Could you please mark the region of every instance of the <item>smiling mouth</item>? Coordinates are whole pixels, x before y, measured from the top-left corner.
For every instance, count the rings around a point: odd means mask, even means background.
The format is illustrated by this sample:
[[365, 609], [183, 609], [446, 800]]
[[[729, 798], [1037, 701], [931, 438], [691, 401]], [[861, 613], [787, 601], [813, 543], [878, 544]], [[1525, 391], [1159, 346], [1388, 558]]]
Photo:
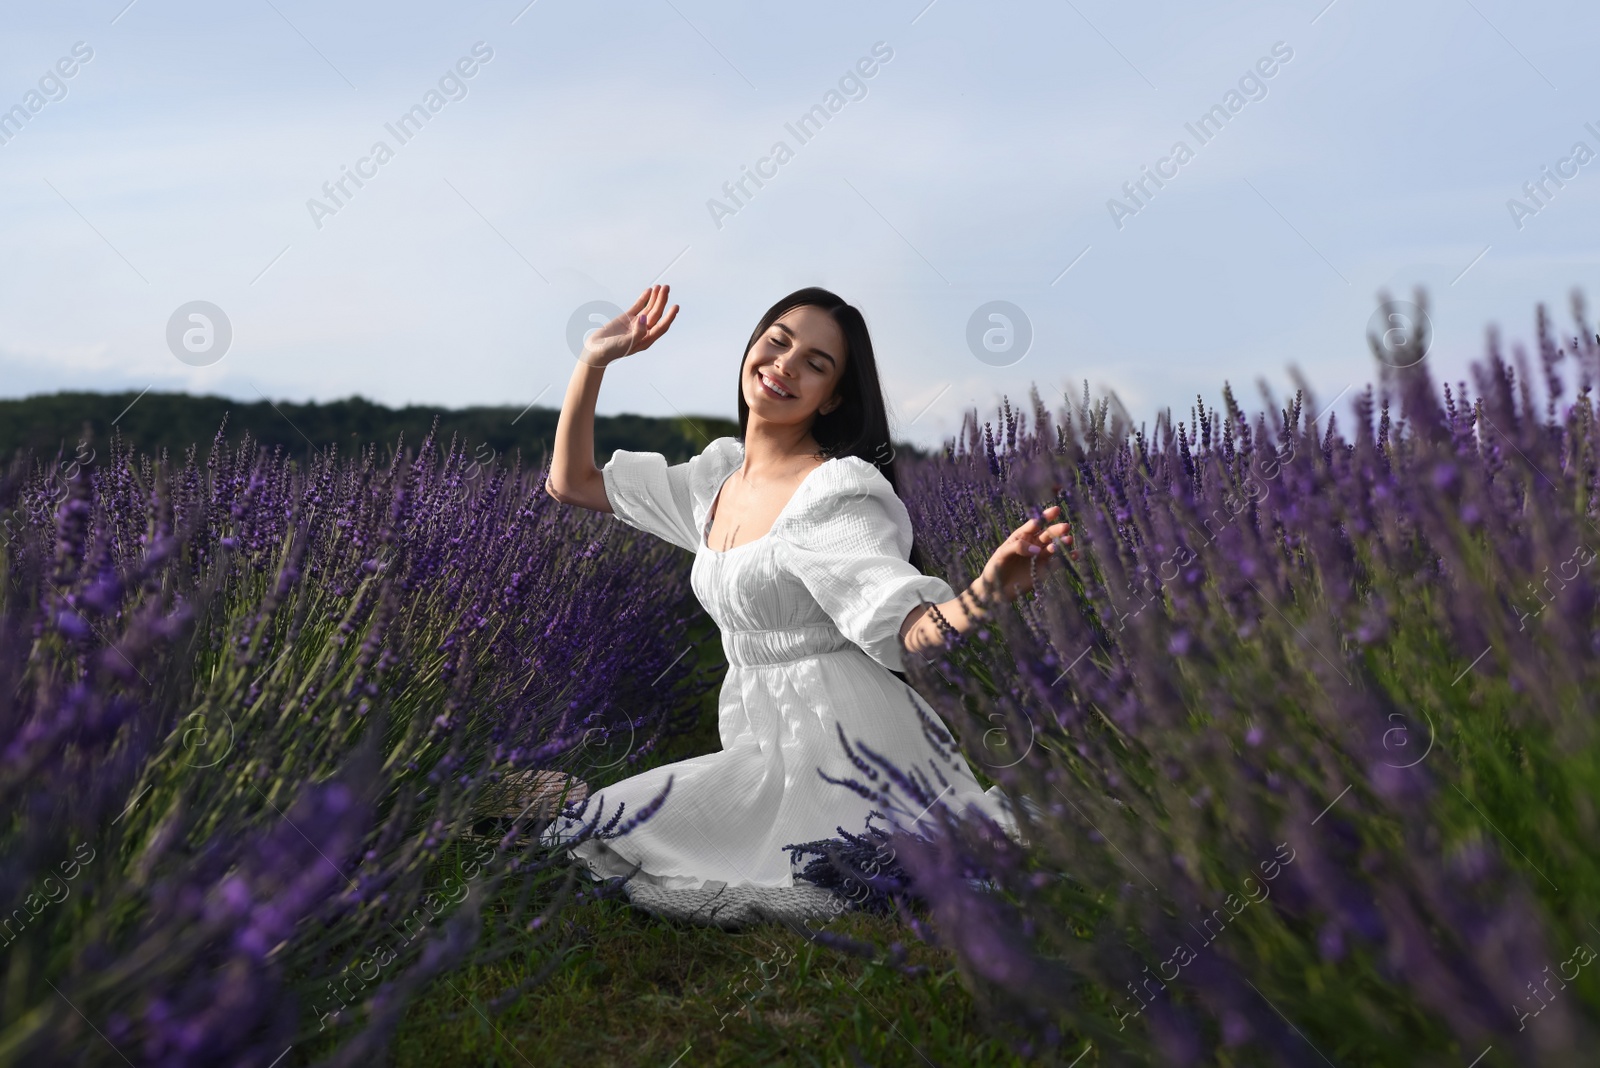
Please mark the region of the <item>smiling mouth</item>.
[[761, 372], [757, 371], [758, 380], [763, 389], [772, 396], [779, 399], [795, 399], [795, 395], [783, 389]]

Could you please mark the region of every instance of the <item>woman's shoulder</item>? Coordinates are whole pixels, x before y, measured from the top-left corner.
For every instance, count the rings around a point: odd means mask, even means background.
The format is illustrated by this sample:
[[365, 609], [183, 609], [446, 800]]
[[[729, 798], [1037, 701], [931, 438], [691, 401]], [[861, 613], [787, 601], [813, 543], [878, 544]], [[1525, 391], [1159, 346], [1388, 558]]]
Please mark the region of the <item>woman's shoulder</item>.
[[907, 509], [882, 471], [868, 460], [855, 456], [841, 456], [824, 462], [810, 474], [797, 492], [801, 498], [793, 502], [788, 529], [794, 534], [840, 524], [855, 525], [864, 521], [886, 519], [896, 528], [911, 529]]
[[[882, 495], [898, 500], [891, 485], [876, 465], [857, 456], [847, 455], [826, 459], [804, 477], [796, 490], [796, 498], [793, 502], [795, 509], [824, 509], [837, 505], [840, 497], [859, 499]], [[745, 446], [738, 438], [728, 436], [711, 440], [696, 458], [696, 474], [700, 482], [709, 484], [714, 493], [726, 476], [743, 463]]]
[[823, 493], [836, 495], [841, 493], [858, 496], [887, 492], [892, 496], [894, 491], [888, 480], [877, 466], [858, 456], [846, 455], [833, 458], [822, 463], [813, 473]]
[[697, 522], [729, 475], [739, 467], [743, 460], [743, 446], [739, 439], [729, 436], [714, 439], [698, 454], [691, 458], [688, 465], [688, 483]]
[[743, 461], [743, 445], [739, 439], [731, 436], [723, 436], [710, 441], [693, 460], [696, 473], [704, 480], [719, 480]]

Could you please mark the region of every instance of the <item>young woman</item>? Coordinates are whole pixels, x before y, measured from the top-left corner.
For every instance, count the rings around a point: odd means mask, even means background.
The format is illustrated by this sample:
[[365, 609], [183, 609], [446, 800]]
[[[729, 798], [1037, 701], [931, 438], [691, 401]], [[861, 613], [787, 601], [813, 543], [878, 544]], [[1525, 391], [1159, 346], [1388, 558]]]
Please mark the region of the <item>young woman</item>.
[[[595, 879], [629, 875], [669, 891], [713, 885], [794, 886], [785, 845], [864, 831], [872, 803], [835, 781], [858, 777], [839, 735], [948, 787], [939, 800], [958, 812], [973, 804], [1015, 836], [1016, 822], [997, 786], [983, 792], [963, 758], [946, 764], [925, 734], [914, 704], [937, 724], [931, 708], [893, 672], [943, 643], [934, 608], [956, 631], [967, 632], [981, 621], [984, 604], [1009, 600], [1031, 587], [1030, 560], [1071, 542], [1068, 523], [1025, 522], [1002, 543], [964, 597], [909, 562], [913, 528], [896, 492], [888, 425], [869, 334], [860, 311], [824, 289], [804, 288], [782, 299], [763, 315], [743, 355], [738, 381], [740, 438], [720, 437], [689, 461], [669, 467], [661, 453], [617, 451], [602, 470], [594, 467], [593, 418], [604, 368], [648, 348], [668, 330], [679, 309], [666, 307], [669, 286], [652, 286], [624, 313], [590, 335], [578, 360], [558, 422], [546, 491], [561, 502], [607, 513], [694, 553], [692, 589], [720, 629], [729, 668], [718, 701], [721, 751], [656, 768], [604, 788], [547, 829], [545, 842], [558, 846], [598, 813], [601, 827], [625, 801], [624, 822], [668, 789], [660, 809], [625, 835], [571, 846]], [[890, 812], [891, 823], [913, 829], [923, 812]], [[656, 641], [657, 635], [617, 635], [619, 640]]]

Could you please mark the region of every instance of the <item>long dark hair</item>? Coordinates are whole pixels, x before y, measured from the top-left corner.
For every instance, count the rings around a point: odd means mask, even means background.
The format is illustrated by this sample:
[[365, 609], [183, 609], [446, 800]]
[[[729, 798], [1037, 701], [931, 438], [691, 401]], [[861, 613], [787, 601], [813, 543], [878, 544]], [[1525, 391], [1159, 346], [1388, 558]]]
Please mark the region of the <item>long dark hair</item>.
[[[856, 456], [876, 466], [899, 496], [900, 490], [888, 420], [870, 335], [862, 313], [833, 292], [817, 287], [807, 287], [786, 295], [764, 313], [750, 337], [741, 360], [737, 397], [739, 439], [744, 440], [749, 413], [743, 390], [744, 361], [757, 342], [780, 316], [799, 306], [816, 306], [828, 312], [839, 326], [846, 342], [845, 368], [838, 387], [843, 402], [827, 414], [815, 414], [810, 430], [826, 458]], [[926, 572], [927, 561], [913, 537], [909, 560], [918, 570]]]

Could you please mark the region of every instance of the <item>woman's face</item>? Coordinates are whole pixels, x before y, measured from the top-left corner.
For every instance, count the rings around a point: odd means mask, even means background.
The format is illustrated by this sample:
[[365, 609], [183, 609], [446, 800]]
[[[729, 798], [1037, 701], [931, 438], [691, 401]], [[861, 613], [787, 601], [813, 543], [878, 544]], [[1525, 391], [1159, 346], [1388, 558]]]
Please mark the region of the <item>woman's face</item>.
[[815, 413], [826, 414], [841, 402], [836, 389], [842, 378], [847, 347], [841, 328], [828, 312], [814, 305], [803, 305], [786, 311], [759, 337], [747, 354], [740, 388], [752, 415], [780, 424], [808, 424]]

